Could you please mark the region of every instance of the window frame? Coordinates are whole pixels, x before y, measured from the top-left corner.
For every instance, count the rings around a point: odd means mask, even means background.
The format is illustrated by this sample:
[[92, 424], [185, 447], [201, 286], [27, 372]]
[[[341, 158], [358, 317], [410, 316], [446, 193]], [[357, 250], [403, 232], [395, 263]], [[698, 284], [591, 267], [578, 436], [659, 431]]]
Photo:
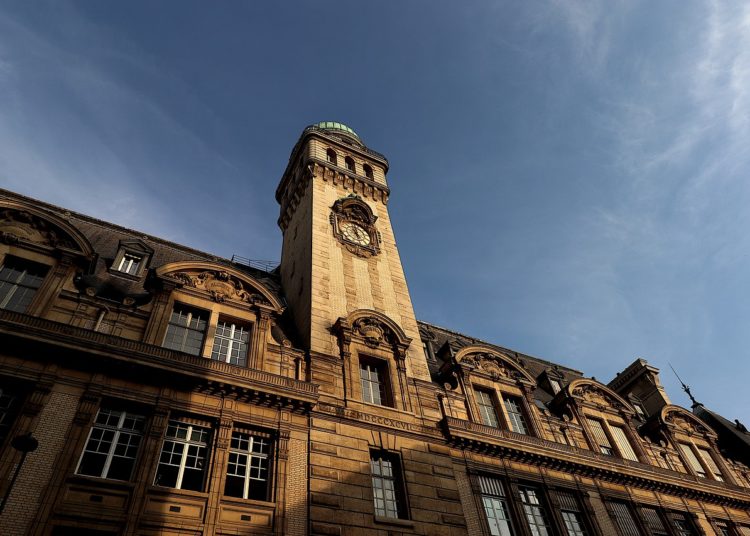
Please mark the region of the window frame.
[[[526, 408], [522, 397], [514, 395], [502, 393], [501, 396], [508, 428], [512, 432], [524, 435], [533, 435], [531, 424], [529, 420]], [[524, 431], [517, 430], [517, 419], [522, 424]], [[512, 412], [508, 406], [512, 404], [516, 406]]]
[[[211, 323], [211, 314], [209, 317], [206, 333], [206, 339], [208, 339], [209, 330], [213, 330], [210, 352], [210, 359], [232, 365], [246, 368], [248, 366], [250, 349], [251, 348], [253, 323], [225, 316], [220, 314], [215, 324]], [[237, 359], [238, 362], [233, 362], [232, 353], [236, 345], [244, 346], [244, 351], [241, 351]], [[219, 328], [221, 324], [230, 325], [230, 336], [219, 334]], [[234, 337], [237, 327], [245, 331], [247, 340], [245, 341]], [[227, 346], [221, 350], [225, 355], [219, 354], [219, 350], [217, 350], [217, 341], [224, 340], [228, 341]], [[214, 356], [215, 354], [219, 355], [220, 359]]]
[[[5, 295], [0, 294], [0, 310], [5, 310], [15, 312], [22, 314], [27, 314], [34, 309], [36, 299], [50, 272], [51, 266], [44, 263], [18, 256], [9, 254], [5, 254], [0, 263], [0, 275], [8, 264], [9, 259], [13, 263], [22, 268], [20, 271], [15, 267], [10, 268], [18, 273], [15, 277], [15, 281], [0, 279], [0, 291], [4, 290], [3, 288], [7, 283], [10, 287]], [[29, 289], [33, 291], [30, 298], [22, 310], [7, 307], [12, 301], [18, 292], [20, 287], [24, 292]], [[29, 285], [22, 280], [28, 277], [32, 277], [38, 279], [38, 286]], [[33, 274], [29, 275], [29, 268], [43, 270], [43, 275]]]
[[[157, 486], [172, 489], [205, 492], [206, 482], [211, 463], [213, 432], [212, 427], [206, 423], [197, 423], [192, 419], [178, 416], [174, 416], [169, 419], [165, 428], [157, 461], [153, 484]], [[185, 474], [191, 446], [203, 449], [202, 455], [203, 465], [201, 469], [201, 488], [196, 490], [183, 487]], [[179, 455], [180, 459], [178, 465], [162, 462], [167, 442], [183, 445], [182, 451]], [[175, 486], [160, 483], [161, 474], [160, 469], [163, 464], [170, 467], [177, 467], [178, 471], [175, 480]], [[180, 430], [180, 426], [187, 426], [186, 439], [168, 435], [171, 427]], [[202, 437], [206, 437], [205, 441], [192, 441], [193, 432], [197, 429]], [[173, 448], [169, 453], [170, 457], [176, 453]], [[194, 455], [196, 463], [200, 459], [199, 455]]]
[[[275, 436], [271, 433], [249, 428], [235, 426], [232, 430], [229, 447], [227, 451], [227, 458], [223, 496], [235, 499], [252, 500], [264, 502], [274, 502], [274, 493], [276, 453], [275, 449], [276, 445]], [[230, 464], [240, 465], [239, 461], [232, 463], [231, 458], [233, 454], [237, 456], [246, 456], [244, 475], [236, 474], [230, 474]], [[227, 493], [229, 478], [233, 476], [242, 480], [242, 497]], [[262, 467], [253, 465], [254, 459], [266, 461], [264, 470], [266, 474], [265, 480], [251, 477], [252, 469]], [[258, 482], [263, 481], [264, 498], [250, 497], [250, 493], [252, 482]], [[235, 447], [235, 434], [248, 437], [248, 448], [245, 450], [239, 447]], [[253, 448], [256, 440], [264, 442], [267, 448], [266, 452], [254, 452]], [[238, 438], [241, 442], [243, 438]]]
[[[138, 414], [124, 409], [120, 409], [115, 405], [103, 404], [97, 411], [86, 438], [75, 471], [76, 475], [123, 482], [128, 482], [132, 481], [133, 476], [145, 437], [147, 419], [145, 415]], [[111, 464], [115, 457], [132, 459], [132, 465], [127, 479], [113, 478], [110, 474]], [[92, 441], [92, 437], [97, 430], [105, 432], [109, 431], [114, 432], [107, 453], [88, 449]], [[88, 453], [93, 456], [104, 454], [105, 458], [99, 475], [80, 472]], [[135, 447], [135, 453], [133, 457], [117, 455], [116, 453], [121, 444], [120, 439], [125, 434], [138, 438], [138, 443]], [[119, 412], [116, 425], [97, 422], [103, 411], [107, 411], [111, 415]], [[125, 421], [129, 418], [141, 422], [141, 429], [132, 428], [125, 428]], [[103, 442], [101, 437], [93, 441]], [[126, 449], [132, 446], [129, 440]]]
[[[162, 343], [162, 347], [175, 351], [186, 353], [197, 357], [201, 357], [205, 349], [207, 337], [210, 325], [211, 315], [211, 311], [180, 302], [175, 301], [173, 305], [170, 313]], [[200, 345], [196, 354], [185, 350], [185, 345], [189, 332], [198, 332], [199, 330], [189, 327], [195, 312], [205, 313], [204, 326]], [[181, 338], [182, 342], [179, 348], [166, 345], [172, 329], [180, 329], [185, 331]], [[187, 325], [173, 322], [173, 318], [179, 306], [181, 315], [184, 310], [188, 315]]]
[[[411, 519], [403, 467], [400, 454], [396, 452], [384, 449], [371, 448], [369, 452], [370, 456], [370, 468], [372, 497], [375, 518], [394, 520], [394, 519], [405, 520]], [[386, 490], [385, 482], [392, 482], [392, 488], [394, 508], [389, 509], [387, 500], [385, 496]], [[391, 474], [383, 476], [383, 464], [378, 462], [379, 474], [375, 472], [376, 460], [387, 460], [391, 465]], [[378, 506], [378, 498], [376, 494], [376, 489], [381, 489], [383, 493], [382, 501], [385, 506], [380, 510]], [[378, 488], [375, 481], [381, 481], [382, 485]], [[393, 511], [396, 515], [388, 515], [389, 511]]]
[[[391, 408], [395, 408], [393, 390], [391, 383], [391, 374], [389, 361], [368, 355], [359, 355], [358, 363], [360, 396], [363, 403]], [[375, 402], [373, 384], [378, 386], [378, 395], [380, 402]], [[379, 377], [377, 382], [372, 380], [371, 377], [373, 368]], [[363, 367], [367, 367], [368, 378], [363, 377]], [[370, 399], [366, 399], [366, 392], [370, 393]], [[364, 389], [366, 381], [369, 385], [368, 389]]]
[[[502, 428], [502, 420], [498, 405], [497, 395], [494, 390], [476, 386], [473, 387], [476, 404], [479, 410], [480, 424], [498, 429]], [[486, 400], [481, 398], [486, 396]], [[487, 421], [492, 421], [494, 418], [494, 423]]]

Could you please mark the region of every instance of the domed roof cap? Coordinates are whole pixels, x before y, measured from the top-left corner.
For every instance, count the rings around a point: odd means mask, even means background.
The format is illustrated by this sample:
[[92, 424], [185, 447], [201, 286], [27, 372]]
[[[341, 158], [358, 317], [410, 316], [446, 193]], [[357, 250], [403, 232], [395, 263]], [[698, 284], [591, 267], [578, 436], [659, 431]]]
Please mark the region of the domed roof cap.
[[311, 126], [324, 130], [338, 131], [346, 134], [353, 137], [357, 140], [361, 142], [361, 140], [354, 130], [344, 124], [339, 122], [329, 121], [323, 121], [317, 123]]

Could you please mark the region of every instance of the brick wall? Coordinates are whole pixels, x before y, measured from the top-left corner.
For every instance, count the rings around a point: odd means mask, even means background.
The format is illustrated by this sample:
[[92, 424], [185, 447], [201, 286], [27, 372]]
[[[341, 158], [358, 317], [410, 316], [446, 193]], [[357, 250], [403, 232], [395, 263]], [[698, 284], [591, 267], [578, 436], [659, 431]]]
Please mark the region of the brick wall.
[[39, 440], [39, 448], [34, 452], [29, 454], [11, 493], [3, 514], [0, 518], [0, 533], [4, 536], [22, 536], [27, 533], [27, 529], [46, 497], [43, 493], [55, 469], [57, 456], [63, 449], [67, 433], [75, 413], [78, 402], [77, 396], [61, 392], [53, 392], [40, 414], [38, 424], [32, 434]]

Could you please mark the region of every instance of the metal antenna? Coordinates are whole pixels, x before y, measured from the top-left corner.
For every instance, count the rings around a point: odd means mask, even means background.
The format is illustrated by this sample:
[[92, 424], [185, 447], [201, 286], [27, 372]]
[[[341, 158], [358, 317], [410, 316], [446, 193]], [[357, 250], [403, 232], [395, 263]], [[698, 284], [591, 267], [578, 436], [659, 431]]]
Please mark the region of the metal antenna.
[[690, 388], [683, 382], [672, 365], [668, 363], [670, 367], [680, 383], [683, 389], [687, 394], [691, 401], [693, 406], [700, 405], [695, 399], [691, 392]]

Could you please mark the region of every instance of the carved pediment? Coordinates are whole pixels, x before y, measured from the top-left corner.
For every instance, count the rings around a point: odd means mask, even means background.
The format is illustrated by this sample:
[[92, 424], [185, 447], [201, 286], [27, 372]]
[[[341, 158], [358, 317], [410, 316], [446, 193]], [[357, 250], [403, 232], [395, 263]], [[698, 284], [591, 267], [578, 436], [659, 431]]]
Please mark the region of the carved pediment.
[[602, 410], [611, 409], [618, 411], [625, 411], [633, 415], [634, 411], [627, 402], [607, 387], [593, 380], [580, 378], [573, 381], [568, 387], [569, 392], [571, 396], [578, 399], [583, 402], [596, 407]]
[[396, 355], [401, 358], [405, 357], [405, 352], [411, 342], [399, 325], [387, 316], [372, 310], [358, 310], [353, 312], [346, 318], [339, 318], [333, 327], [334, 330], [345, 344], [349, 344], [353, 336], [360, 339], [368, 346], [374, 348], [385, 346], [396, 350]]
[[388, 325], [382, 322], [378, 319], [373, 317], [364, 317], [355, 321], [353, 325], [353, 331], [364, 339], [365, 343], [369, 346], [376, 347], [384, 343], [391, 345], [395, 343], [396, 339], [395, 335]]
[[50, 247], [63, 247], [71, 250], [82, 251], [74, 239], [65, 231], [58, 226], [28, 211], [9, 208], [0, 208], [0, 236], [7, 242], [16, 242], [20, 239], [29, 242]]
[[504, 379], [513, 383], [521, 381], [534, 384], [534, 379], [523, 369], [521, 365], [509, 357], [498, 353], [488, 346], [478, 345], [471, 345], [463, 348], [456, 353], [453, 359], [453, 364], [468, 371], [476, 372], [486, 374], [495, 380], [500, 380]]
[[695, 435], [715, 437], [715, 433], [708, 428], [699, 418], [688, 411], [678, 406], [671, 405], [662, 408], [661, 415], [662, 422], [676, 431], [680, 431], [690, 435]]
[[269, 301], [265, 299], [262, 295], [248, 290], [242, 282], [225, 271], [204, 271], [199, 273], [181, 272], [172, 273], [172, 277], [182, 282], [184, 286], [206, 291], [215, 301], [220, 302], [230, 300], [246, 302], [252, 304], [259, 304], [270, 305]]
[[187, 289], [193, 289], [204, 293], [217, 302], [241, 303], [272, 308], [279, 313], [283, 312], [283, 307], [276, 296], [255, 279], [240, 271], [206, 262], [181, 262], [163, 266], [157, 269], [157, 276], [177, 282]]

